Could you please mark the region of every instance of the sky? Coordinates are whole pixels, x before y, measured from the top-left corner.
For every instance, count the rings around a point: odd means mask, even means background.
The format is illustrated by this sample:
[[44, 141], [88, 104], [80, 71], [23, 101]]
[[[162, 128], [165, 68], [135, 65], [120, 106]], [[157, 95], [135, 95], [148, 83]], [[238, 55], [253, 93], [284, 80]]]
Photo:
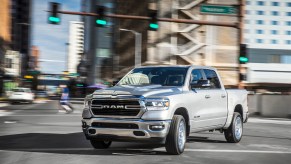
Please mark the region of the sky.
[[61, 14], [61, 21], [60, 25], [48, 24], [48, 12], [44, 11], [49, 9], [49, 2], [57, 2], [61, 4], [61, 10], [70, 11], [80, 11], [81, 0], [33, 0], [32, 11], [32, 44], [38, 47], [40, 51], [40, 68], [43, 73], [48, 73], [57, 74], [61, 73], [66, 70], [66, 64], [67, 48], [66, 44], [69, 39], [69, 21], [80, 21], [80, 17], [73, 15], [67, 15]]

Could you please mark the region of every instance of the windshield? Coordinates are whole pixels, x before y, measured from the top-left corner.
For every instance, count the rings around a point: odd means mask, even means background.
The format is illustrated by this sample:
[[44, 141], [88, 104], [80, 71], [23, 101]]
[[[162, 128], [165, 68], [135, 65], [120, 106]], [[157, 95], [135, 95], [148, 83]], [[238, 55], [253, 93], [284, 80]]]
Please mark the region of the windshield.
[[124, 77], [118, 84], [121, 85], [152, 85], [173, 86], [182, 86], [184, 83], [188, 68], [189, 67], [151, 67], [147, 68], [137, 68], [135, 69]]

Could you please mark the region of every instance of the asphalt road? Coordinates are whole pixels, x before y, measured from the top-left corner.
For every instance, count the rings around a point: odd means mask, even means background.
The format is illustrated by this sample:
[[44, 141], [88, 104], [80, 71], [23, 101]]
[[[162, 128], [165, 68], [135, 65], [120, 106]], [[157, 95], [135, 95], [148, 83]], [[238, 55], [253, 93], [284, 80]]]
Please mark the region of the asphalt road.
[[209, 163], [213, 164], [220, 163], [224, 164], [228, 163], [232, 164], [237, 163], [257, 164], [261, 163], [268, 164], [279, 164], [283, 163], [290, 164], [291, 158], [291, 120], [279, 119], [255, 118], [250, 118], [249, 122], [244, 126], [244, 135], [242, 141], [237, 144], [226, 143], [223, 135], [218, 132], [213, 132], [193, 133], [188, 139], [185, 152], [181, 156], [168, 155], [162, 145], [158, 145], [138, 143], [130, 143], [114, 142], [109, 150], [94, 150], [81, 132], [81, 111], [82, 105], [75, 105], [76, 109], [73, 114], [66, 114], [62, 112], [58, 112], [58, 103], [55, 101], [48, 102], [38, 102], [31, 105], [27, 104], [11, 105], [0, 107], [0, 164], [49, 164], [80, 163], [85, 164], [89, 163], [100, 164], [110, 164], [112, 163], [125, 164], [147, 163], [145, 164], [158, 163], [174, 164], [179, 163]]

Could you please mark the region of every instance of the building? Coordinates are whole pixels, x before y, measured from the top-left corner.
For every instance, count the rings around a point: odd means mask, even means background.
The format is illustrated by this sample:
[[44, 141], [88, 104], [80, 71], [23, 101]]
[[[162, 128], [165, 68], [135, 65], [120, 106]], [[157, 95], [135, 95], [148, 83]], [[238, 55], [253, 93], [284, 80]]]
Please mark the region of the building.
[[4, 70], [5, 65], [4, 60], [5, 62], [5, 55], [7, 50], [9, 50], [9, 45], [11, 41], [11, 35], [10, 31], [11, 27], [11, 23], [10, 6], [10, 0], [3, 0], [2, 2], [1, 0], [0, 11], [0, 20], [1, 24], [0, 29], [0, 95], [1, 97], [4, 90], [4, 79], [6, 79], [5, 74], [5, 68]]
[[[87, 16], [82, 18], [82, 20], [84, 23], [84, 52], [86, 65], [88, 74], [87, 75], [87, 82], [89, 85], [98, 83], [106, 81], [112, 79], [113, 65], [113, 57], [115, 53], [115, 38], [116, 37], [114, 30], [114, 19], [107, 18], [107, 23], [106, 27], [96, 27], [96, 17], [89, 17]], [[82, 0], [81, 4], [83, 12], [96, 13], [96, 5], [101, 5], [106, 7], [106, 14], [110, 14], [114, 11], [115, 5], [114, 0]]]
[[247, 81], [250, 83], [256, 83], [263, 85], [262, 83], [282, 83], [282, 84], [291, 82], [291, 74], [287, 73], [291, 71], [290, 63], [291, 65], [291, 1], [277, 1], [261, 0], [255, 1], [247, 0], [245, 8], [244, 27], [244, 43], [248, 45], [248, 53], [249, 59]]
[[21, 64], [22, 64], [20, 59], [21, 57], [21, 56], [18, 51], [13, 51], [9, 50], [7, 51], [6, 51], [4, 63], [5, 67], [4, 70], [5, 68], [5, 74], [12, 77], [19, 77], [21, 72]]
[[31, 49], [30, 61], [29, 66], [31, 69], [32, 70], [39, 70], [40, 66], [39, 68], [39, 61], [40, 51], [37, 46], [32, 46]]
[[[148, 31], [148, 22], [137, 20], [120, 20], [119, 24], [117, 23], [116, 29], [124, 28], [138, 32], [142, 34], [143, 41], [142, 50], [142, 65], [198, 65], [213, 66], [217, 68], [225, 85], [232, 87], [238, 85], [238, 64], [237, 60], [238, 54], [238, 35], [239, 31], [235, 28], [227, 27], [210, 26], [194, 24], [190, 24], [163, 22], [159, 22], [159, 30], [155, 31]], [[147, 1], [121, 0], [117, 0], [117, 14], [143, 15], [147, 17], [149, 9], [158, 10], [158, 17], [177, 19], [184, 19], [219, 22], [227, 22], [234, 23], [238, 21], [238, 18], [234, 16], [219, 15], [203, 14], [200, 13], [200, 4], [205, 3], [227, 5], [238, 5], [238, 0], [199, 0], [195, 1], [191, 0], [162, 0], [158, 1], [152, 0]], [[116, 74], [121, 76], [134, 66], [134, 46], [127, 45], [134, 45], [134, 38], [131, 33], [120, 32], [117, 53], [122, 56], [119, 60], [120, 73]], [[130, 9], [135, 8], [135, 10]]]
[[84, 26], [83, 22], [71, 21], [70, 20], [69, 35], [68, 53], [67, 58], [67, 67], [68, 67], [67, 71], [70, 73], [77, 73], [77, 65], [80, 63], [82, 56], [84, 48]]
[[31, 8], [32, 0], [11, 0], [11, 6], [10, 10], [11, 16], [11, 49], [15, 51], [19, 51], [21, 53], [22, 57], [21, 62], [22, 60], [22, 71], [21, 75], [23, 76], [25, 73], [29, 68], [29, 61], [30, 43], [31, 37], [30, 39], [31, 19]]
[[[141, 65], [203, 65], [216, 67], [222, 76], [224, 84], [234, 88], [238, 83], [238, 37], [239, 30], [231, 27], [222, 27], [191, 24], [182, 24], [166, 22], [159, 22], [159, 31], [148, 31], [149, 22], [145, 21], [128, 19], [114, 19], [113, 26], [108, 26], [105, 28], [92, 28], [95, 24], [94, 17], [84, 17], [85, 26], [85, 54], [92, 57], [88, 59], [91, 63], [90, 68], [90, 73], [94, 75], [93, 79], [102, 79], [102, 75], [108, 75], [108, 73], [104, 73], [102, 69], [99, 69], [103, 62], [99, 63], [105, 58], [95, 58], [96, 55], [112, 54], [112, 58], [108, 57], [108, 63], [112, 62], [112, 70], [108, 72], [115, 78], [121, 77], [135, 66], [135, 37], [134, 33], [138, 33], [142, 35], [141, 52]], [[179, 1], [173, 0], [162, 0], [158, 1], [154, 0], [143, 1], [129, 0], [103, 1], [99, 0], [93, 1], [89, 1], [83, 0], [82, 9], [86, 12], [96, 12], [96, 4], [108, 6], [109, 10], [113, 8], [115, 14], [147, 16], [149, 9], [158, 11], [158, 17], [178, 19], [187, 19], [218, 22], [227, 22], [234, 23], [238, 21], [237, 17], [233, 16], [202, 14], [200, 12], [200, 3], [207, 3], [229, 5], [238, 5], [239, 0], [196, 0], [198, 1], [188, 0]], [[102, 49], [106, 44], [106, 50]], [[107, 35], [113, 33], [113, 35]]]

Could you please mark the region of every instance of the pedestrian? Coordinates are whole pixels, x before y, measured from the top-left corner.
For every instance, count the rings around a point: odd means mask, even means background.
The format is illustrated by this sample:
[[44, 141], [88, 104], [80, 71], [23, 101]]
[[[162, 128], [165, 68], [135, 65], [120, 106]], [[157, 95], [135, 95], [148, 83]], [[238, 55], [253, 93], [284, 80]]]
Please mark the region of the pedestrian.
[[69, 101], [69, 90], [66, 85], [62, 88], [62, 93], [60, 101], [61, 110], [62, 109], [66, 111], [66, 113], [70, 113], [73, 112], [73, 108]]

